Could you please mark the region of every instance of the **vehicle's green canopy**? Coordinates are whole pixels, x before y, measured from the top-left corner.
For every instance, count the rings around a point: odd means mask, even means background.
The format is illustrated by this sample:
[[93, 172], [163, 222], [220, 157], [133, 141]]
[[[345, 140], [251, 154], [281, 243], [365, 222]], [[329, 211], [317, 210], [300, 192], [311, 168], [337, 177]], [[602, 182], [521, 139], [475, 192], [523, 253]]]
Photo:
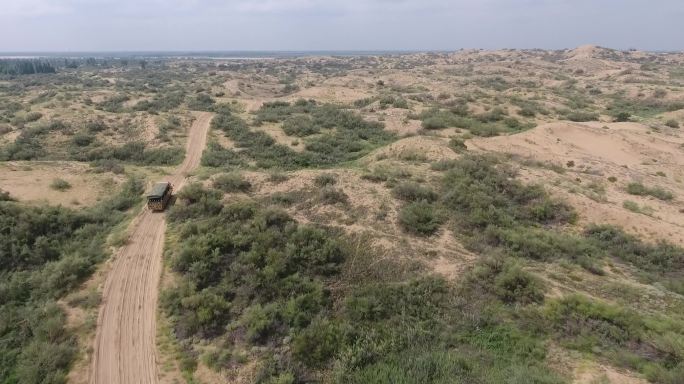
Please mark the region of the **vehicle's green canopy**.
[[147, 196], [148, 200], [150, 198], [162, 198], [166, 192], [169, 186], [169, 182], [160, 182], [155, 184], [151, 191]]

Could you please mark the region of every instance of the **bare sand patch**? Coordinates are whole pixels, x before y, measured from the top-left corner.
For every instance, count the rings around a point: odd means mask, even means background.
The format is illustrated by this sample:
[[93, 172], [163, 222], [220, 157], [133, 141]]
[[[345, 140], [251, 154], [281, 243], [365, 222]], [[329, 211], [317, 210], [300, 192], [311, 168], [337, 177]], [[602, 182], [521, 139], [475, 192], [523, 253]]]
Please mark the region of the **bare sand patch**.
[[315, 86], [303, 89], [294, 94], [293, 97], [299, 98], [312, 99], [323, 102], [334, 103], [350, 103], [356, 100], [367, 98], [371, 96], [371, 94], [362, 89], [342, 87], [343, 86], [327, 85], [323, 85], [319, 86]]
[[[648, 127], [635, 123], [570, 123], [562, 122], [543, 125], [521, 134], [492, 138], [479, 138], [468, 141], [467, 145], [472, 149], [509, 153], [547, 164], [566, 168], [566, 172], [561, 175], [548, 170], [528, 169], [520, 175], [525, 182], [543, 184], [555, 194], [561, 196], [577, 209], [580, 216], [580, 224], [603, 223], [618, 225], [631, 232], [652, 240], [665, 240], [684, 245], [684, 220], [680, 212], [684, 211], [684, 204], [680, 201], [684, 195], [684, 174], [681, 166], [684, 162], [684, 151], [681, 147], [682, 139], [671, 134], [655, 132]], [[647, 196], [636, 196], [626, 193], [626, 185], [631, 182], [639, 182], [649, 186], [657, 186], [673, 192], [675, 199], [671, 201], [663, 201]], [[623, 207], [624, 201], [633, 201], [645, 208], [645, 213], [634, 212]], [[593, 188], [602, 189], [600, 198], [587, 190]]]
[[[72, 207], [93, 205], [99, 200], [106, 197], [109, 192], [116, 189], [122, 178], [111, 173], [95, 174], [87, 164], [72, 162], [17, 162], [0, 163], [0, 188], [10, 193], [11, 197], [23, 202], [34, 203], [45, 203]], [[62, 191], [51, 189], [50, 184], [56, 179], [63, 179], [71, 185], [69, 189]]]

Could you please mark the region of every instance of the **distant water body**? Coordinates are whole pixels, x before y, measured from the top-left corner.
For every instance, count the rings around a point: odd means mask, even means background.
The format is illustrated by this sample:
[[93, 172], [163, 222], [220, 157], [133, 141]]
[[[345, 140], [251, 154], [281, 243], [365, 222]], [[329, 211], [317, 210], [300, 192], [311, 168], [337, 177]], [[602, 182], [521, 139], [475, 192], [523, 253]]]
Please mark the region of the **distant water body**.
[[333, 56], [349, 57], [358, 56], [401, 55], [413, 53], [417, 51], [135, 51], [133, 52], [0, 52], [0, 58], [19, 58], [23, 59], [42, 58], [108, 58], [133, 59], [137, 58], [164, 59], [241, 59], [268, 59], [287, 58]]

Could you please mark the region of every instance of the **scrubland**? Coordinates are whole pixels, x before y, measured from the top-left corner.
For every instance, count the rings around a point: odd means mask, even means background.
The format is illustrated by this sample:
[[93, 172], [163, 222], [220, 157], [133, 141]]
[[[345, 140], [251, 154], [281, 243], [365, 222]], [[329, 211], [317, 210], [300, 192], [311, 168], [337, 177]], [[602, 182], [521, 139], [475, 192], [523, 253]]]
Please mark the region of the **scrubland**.
[[267, 60], [149, 60], [143, 65], [135, 61], [90, 59], [40, 74], [3, 74], [0, 84], [0, 290], [0, 381], [11, 383], [85, 382], [106, 260], [126, 243], [126, 227], [142, 206], [142, 191], [183, 161], [187, 132], [197, 110], [215, 114], [201, 163], [168, 211], [157, 333], [161, 382], [322, 383], [681, 383], [684, 376], [684, 137], [684, 54], [619, 51], [590, 46], [565, 51], [509, 50], [352, 57], [309, 57]]

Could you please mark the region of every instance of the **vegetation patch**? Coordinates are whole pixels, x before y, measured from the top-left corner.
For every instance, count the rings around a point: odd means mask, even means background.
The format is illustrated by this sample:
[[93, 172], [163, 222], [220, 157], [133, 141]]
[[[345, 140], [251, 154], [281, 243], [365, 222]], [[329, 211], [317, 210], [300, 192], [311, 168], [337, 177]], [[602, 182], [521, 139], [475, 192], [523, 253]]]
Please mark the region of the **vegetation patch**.
[[653, 188], [645, 186], [643, 184], [636, 182], [632, 182], [627, 185], [627, 191], [629, 194], [643, 196], [652, 196], [658, 199], [663, 200], [671, 200], [675, 197], [671, 192], [663, 189], [659, 187], [653, 187]]
[[245, 180], [243, 176], [238, 173], [230, 173], [228, 174], [221, 174], [215, 177], [212, 182], [213, 187], [224, 192], [247, 192], [251, 189], [251, 184], [249, 181]]
[[[182, 276], [177, 286], [163, 294], [163, 306], [171, 316], [175, 333], [180, 339], [199, 338], [221, 346], [207, 358], [215, 369], [238, 366], [246, 360], [257, 360], [258, 367], [255, 383], [311, 381], [333, 378], [335, 382], [381, 383], [392, 377], [407, 383], [466, 381], [495, 383], [517, 376], [516, 382], [562, 383], [562, 377], [546, 367], [543, 339], [504, 319], [516, 306], [492, 312], [493, 307], [515, 301], [516, 292], [527, 292], [519, 304], [538, 301], [540, 284], [512, 265], [492, 274], [498, 290], [486, 296], [493, 301], [485, 301], [468, 287], [453, 288], [440, 278], [392, 279], [375, 277], [395, 267], [378, 267], [371, 251], [347, 245], [347, 238], [335, 232], [297, 223], [281, 211], [261, 208], [249, 203], [222, 206], [217, 212], [205, 213], [188, 220], [172, 217], [172, 231], [180, 243], [169, 251], [171, 266]], [[210, 192], [193, 187], [195, 197], [190, 205], [204, 205], [203, 199], [212, 199]]]
[[105, 241], [111, 228], [123, 220], [126, 211], [139, 202], [142, 191], [141, 183], [130, 179], [120, 193], [94, 207], [75, 211], [60, 207], [31, 207], [9, 201], [0, 202], [0, 238], [0, 336], [3, 341], [0, 345], [0, 381], [7, 383], [61, 383], [66, 381], [66, 375], [77, 353], [76, 340], [65, 330], [66, 316], [56, 301], [78, 286], [93, 272], [95, 264], [104, 260], [107, 255]]
[[[245, 160], [254, 161], [259, 168], [272, 168], [279, 167], [292, 169], [306, 167], [324, 167], [357, 159], [368, 153], [373, 149], [392, 141], [395, 137], [384, 130], [380, 123], [368, 122], [352, 112], [333, 105], [319, 105], [311, 101], [301, 100], [291, 104], [282, 102], [266, 103], [256, 114], [255, 123], [272, 122], [279, 122], [290, 119], [288, 125], [293, 130], [297, 121], [318, 127], [315, 131], [324, 129], [328, 131], [321, 134], [303, 138], [305, 150], [301, 152], [296, 152], [286, 146], [278, 144], [268, 133], [251, 130], [245, 121], [227, 111], [218, 114], [212, 121], [213, 128], [222, 131], [233, 140], [240, 149], [239, 153]], [[308, 127], [303, 130], [291, 131], [307, 137]]]

